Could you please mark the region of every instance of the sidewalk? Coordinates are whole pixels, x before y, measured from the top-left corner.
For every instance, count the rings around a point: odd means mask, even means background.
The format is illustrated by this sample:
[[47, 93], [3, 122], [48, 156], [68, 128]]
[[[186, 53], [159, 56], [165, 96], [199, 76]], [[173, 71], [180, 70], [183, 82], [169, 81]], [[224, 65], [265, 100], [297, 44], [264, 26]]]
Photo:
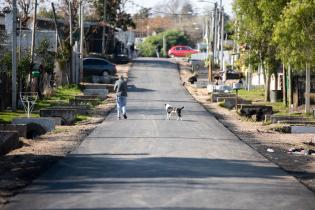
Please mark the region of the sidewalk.
[[[264, 125], [260, 122], [253, 122], [241, 117], [233, 110], [231, 111], [227, 109], [220, 107], [218, 103], [211, 103], [208, 101], [209, 97], [206, 88], [196, 88], [190, 85], [187, 81], [192, 74], [184, 68], [181, 67], [180, 76], [188, 92], [201, 104], [210, 112], [226, 127], [242, 140], [244, 142], [256, 150], [268, 159], [279, 166], [286, 171], [297, 178], [302, 183], [315, 193], [315, 155], [309, 155], [307, 156], [303, 155], [289, 154], [288, 150], [293, 147], [299, 148], [300, 147], [306, 147], [315, 149], [315, 147], [310, 145], [304, 144], [312, 141], [315, 143], [315, 138], [314, 134], [290, 134], [280, 133], [271, 129], [278, 125]], [[274, 150], [274, 152], [267, 152], [268, 147]]]

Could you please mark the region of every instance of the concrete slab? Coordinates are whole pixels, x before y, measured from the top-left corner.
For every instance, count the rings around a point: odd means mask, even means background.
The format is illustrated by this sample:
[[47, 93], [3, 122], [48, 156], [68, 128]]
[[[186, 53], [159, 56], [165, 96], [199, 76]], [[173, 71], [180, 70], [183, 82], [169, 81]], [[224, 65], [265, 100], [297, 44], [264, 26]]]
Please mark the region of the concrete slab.
[[49, 109], [70, 109], [70, 110], [74, 109], [76, 110], [76, 114], [80, 114], [84, 115], [88, 113], [88, 112], [91, 108], [91, 106], [89, 105], [81, 104], [77, 104], [79, 105], [75, 105], [61, 106], [55, 106], [47, 108]]
[[84, 92], [84, 95], [92, 96], [96, 96], [104, 100], [106, 99], [109, 92], [107, 89], [86, 89], [82, 92]]
[[7, 131], [16, 131], [18, 132], [18, 136], [21, 137], [22, 137], [26, 138], [27, 136], [27, 125], [23, 124], [19, 125], [13, 124], [0, 124], [0, 130]]
[[13, 120], [11, 124], [26, 124], [26, 125], [34, 123], [35, 124], [37, 124], [44, 128], [47, 132], [53, 131], [54, 130], [57, 123], [57, 122], [61, 120], [57, 118], [47, 117], [41, 117], [37, 118], [17, 118]]
[[[99, 104], [102, 100], [96, 96], [93, 96], [93, 98], [79, 98], [71, 99], [69, 100], [69, 104], [72, 106], [83, 106], [92, 105], [94, 106]], [[97, 98], [94, 98], [95, 97]]]
[[315, 133], [315, 126], [291, 126], [291, 133], [313, 133], [311, 134]]
[[40, 112], [40, 116], [43, 117], [58, 117], [62, 119], [62, 125], [71, 125], [75, 122], [76, 118], [77, 110], [72, 108], [58, 108], [50, 107], [52, 108], [41, 109]]
[[4, 131], [0, 130], [0, 155], [4, 155], [13, 150], [19, 148], [19, 139], [18, 132], [16, 131]]
[[272, 123], [276, 123], [281, 121], [290, 122], [290, 121], [293, 122], [298, 122], [302, 123], [310, 121], [309, 118], [308, 118], [301, 116], [284, 115], [271, 115], [271, 121]]

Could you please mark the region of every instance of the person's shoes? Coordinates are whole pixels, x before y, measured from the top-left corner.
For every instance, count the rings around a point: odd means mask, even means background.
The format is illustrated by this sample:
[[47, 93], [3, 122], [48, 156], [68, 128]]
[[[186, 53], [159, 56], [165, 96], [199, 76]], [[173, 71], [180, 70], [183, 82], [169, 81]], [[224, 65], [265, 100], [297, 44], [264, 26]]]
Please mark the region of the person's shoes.
[[121, 120], [121, 117], [117, 117], [117, 120]]
[[127, 115], [125, 114], [123, 115], [124, 119], [127, 119]]

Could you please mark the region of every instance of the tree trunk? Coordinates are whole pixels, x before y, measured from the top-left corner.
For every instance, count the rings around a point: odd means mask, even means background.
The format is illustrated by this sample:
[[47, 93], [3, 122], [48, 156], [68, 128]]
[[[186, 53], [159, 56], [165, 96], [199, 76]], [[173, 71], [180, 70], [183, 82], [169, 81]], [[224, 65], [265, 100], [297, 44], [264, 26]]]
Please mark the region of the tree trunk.
[[268, 102], [270, 101], [270, 88], [271, 78], [271, 74], [268, 72], [266, 72], [266, 76], [265, 87], [265, 101]]
[[274, 87], [275, 85], [275, 89], [277, 92], [278, 88], [278, 74], [276, 71], [274, 74], [275, 78]]
[[310, 113], [310, 65], [308, 64], [306, 64], [306, 77], [305, 92], [305, 113]]
[[282, 82], [283, 98], [283, 102], [286, 107], [287, 105], [287, 72], [285, 68], [285, 66], [283, 63], [283, 73]]
[[291, 66], [289, 63], [288, 68], [288, 98], [289, 112], [292, 104], [292, 77]]

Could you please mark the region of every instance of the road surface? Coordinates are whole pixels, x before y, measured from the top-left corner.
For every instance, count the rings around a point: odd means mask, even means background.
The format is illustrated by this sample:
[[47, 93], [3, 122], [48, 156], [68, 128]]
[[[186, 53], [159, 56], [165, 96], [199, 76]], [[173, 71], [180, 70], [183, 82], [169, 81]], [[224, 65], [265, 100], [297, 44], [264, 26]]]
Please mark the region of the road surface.
[[[306, 210], [315, 208], [315, 198], [314, 194], [292, 177], [242, 142], [233, 134], [221, 124], [188, 94], [181, 84], [176, 66], [166, 60], [140, 59], [135, 62], [129, 75], [128, 120], [117, 120], [114, 111], [109, 115], [107, 119], [92, 132], [77, 150], [55, 165], [21, 193], [13, 198], [10, 205], [6, 209], [39, 210], [143, 210], [148, 209], [171, 210], [241, 210], [264, 209]], [[183, 121], [176, 121], [175, 116], [167, 122], [164, 107], [165, 102], [175, 106], [184, 106], [183, 115]]]

